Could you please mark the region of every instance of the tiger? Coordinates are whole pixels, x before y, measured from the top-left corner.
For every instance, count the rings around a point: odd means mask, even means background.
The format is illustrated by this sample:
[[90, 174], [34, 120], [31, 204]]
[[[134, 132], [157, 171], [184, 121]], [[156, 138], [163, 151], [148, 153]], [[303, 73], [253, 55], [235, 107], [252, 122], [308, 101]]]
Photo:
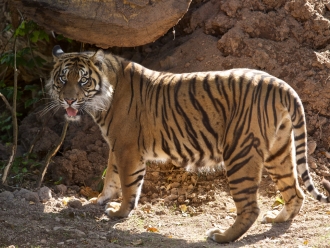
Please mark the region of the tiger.
[[[146, 172], [146, 162], [151, 161], [161, 162], [169, 161], [188, 170], [205, 170], [210, 172], [222, 166], [228, 179], [229, 189], [236, 206], [236, 217], [233, 225], [224, 231], [217, 228], [210, 229], [205, 233], [209, 238], [219, 243], [225, 243], [237, 240], [249, 229], [259, 216], [260, 211], [257, 201], [257, 196], [264, 167], [280, 192], [285, 204], [281, 211], [276, 215], [271, 211], [265, 214], [263, 223], [283, 222], [292, 219], [299, 213], [304, 201], [304, 193], [298, 182], [298, 174], [309, 193], [319, 202], [330, 203], [330, 197], [320, 193], [314, 186], [307, 163], [307, 133], [305, 116], [302, 101], [292, 87], [282, 80], [262, 71], [251, 69], [233, 69], [227, 70], [176, 74], [168, 72], [160, 72], [148, 69], [137, 63], [125, 59], [102, 50], [81, 52], [65, 53], [59, 45], [53, 48], [54, 65], [46, 85], [47, 90], [53, 101], [53, 107], [65, 109], [65, 117], [70, 121], [79, 121], [81, 115], [85, 113], [91, 115], [100, 128], [103, 135], [109, 146], [109, 157], [103, 190], [93, 201], [101, 205], [107, 203], [105, 212], [112, 218], [121, 218], [128, 217], [137, 205]], [[322, 183], [326, 192], [330, 193], [330, 183], [323, 178]], [[117, 204], [108, 201], [122, 194], [122, 202]]]

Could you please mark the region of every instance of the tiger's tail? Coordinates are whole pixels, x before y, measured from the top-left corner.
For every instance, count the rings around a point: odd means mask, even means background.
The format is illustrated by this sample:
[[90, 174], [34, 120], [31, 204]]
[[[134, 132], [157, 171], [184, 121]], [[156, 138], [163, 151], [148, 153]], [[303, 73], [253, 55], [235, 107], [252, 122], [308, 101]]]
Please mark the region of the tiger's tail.
[[304, 113], [304, 109], [301, 101], [296, 92], [290, 94], [295, 97], [292, 97], [289, 105], [288, 110], [290, 114], [293, 127], [294, 141], [296, 152], [296, 158], [298, 174], [300, 175], [308, 192], [316, 199], [321, 202], [330, 203], [330, 182], [323, 178], [322, 184], [329, 195], [328, 197], [320, 193], [315, 187], [312, 180], [309, 170], [307, 160], [307, 135], [306, 122]]

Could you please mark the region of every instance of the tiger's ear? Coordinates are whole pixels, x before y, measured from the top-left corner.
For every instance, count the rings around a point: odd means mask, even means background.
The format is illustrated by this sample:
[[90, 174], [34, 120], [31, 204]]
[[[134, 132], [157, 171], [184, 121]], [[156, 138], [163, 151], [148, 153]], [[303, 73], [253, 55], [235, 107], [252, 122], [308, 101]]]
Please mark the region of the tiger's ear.
[[63, 54], [64, 54], [64, 52], [59, 45], [58, 45], [54, 46], [54, 47], [52, 51], [53, 56], [55, 61]]
[[102, 66], [105, 56], [104, 51], [101, 49], [99, 49], [91, 58], [92, 61], [96, 67], [98, 67], [99, 70], [102, 70]]

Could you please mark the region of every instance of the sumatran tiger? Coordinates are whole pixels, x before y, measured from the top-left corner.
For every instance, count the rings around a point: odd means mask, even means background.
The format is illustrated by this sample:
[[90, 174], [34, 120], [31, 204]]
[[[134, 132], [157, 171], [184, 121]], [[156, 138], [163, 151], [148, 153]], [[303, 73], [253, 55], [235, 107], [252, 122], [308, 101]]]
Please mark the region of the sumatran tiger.
[[[330, 203], [330, 198], [319, 193], [313, 184], [307, 164], [307, 133], [303, 105], [297, 93], [285, 82], [262, 71], [246, 69], [175, 74], [150, 70], [138, 64], [100, 50], [96, 52], [64, 53], [59, 46], [54, 46], [53, 53], [55, 64], [47, 85], [48, 92], [53, 99], [52, 107], [63, 107], [66, 111], [66, 119], [74, 121], [79, 120], [79, 116], [85, 112], [91, 115], [99, 126], [110, 148], [108, 165], [103, 190], [96, 200], [100, 205], [122, 193], [122, 203], [118, 209], [111, 203], [106, 206], [106, 213], [112, 217], [127, 217], [137, 204], [146, 171], [146, 161], [160, 161], [171, 160], [176, 164], [191, 170], [212, 170], [219, 166], [224, 166], [228, 180], [231, 194], [236, 205], [237, 216], [233, 225], [225, 233], [216, 228], [208, 231], [207, 235], [213, 240], [220, 243], [234, 241], [246, 232], [256, 220], [260, 212], [257, 202], [257, 195], [264, 167], [280, 191], [286, 204], [276, 217], [273, 213], [264, 215], [264, 222], [283, 222], [293, 218], [297, 215], [304, 201], [304, 194], [298, 183], [297, 173], [301, 177], [308, 192], [320, 202]], [[323, 179], [323, 185], [330, 193], [330, 183]]]

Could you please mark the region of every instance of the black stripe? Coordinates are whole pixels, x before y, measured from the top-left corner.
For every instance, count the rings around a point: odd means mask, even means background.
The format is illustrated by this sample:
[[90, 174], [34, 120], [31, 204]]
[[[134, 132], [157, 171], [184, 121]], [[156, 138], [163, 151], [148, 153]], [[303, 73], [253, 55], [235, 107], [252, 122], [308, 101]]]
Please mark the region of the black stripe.
[[298, 160], [297, 161], [297, 165], [301, 164], [306, 163], [306, 157], [304, 157]]
[[245, 181], [253, 181], [256, 179], [253, 177], [241, 177], [241, 178], [229, 181], [229, 184], [239, 184]]
[[300, 139], [305, 139], [306, 136], [305, 133], [300, 134], [302, 135], [296, 136], [294, 137], [295, 141], [302, 140]]
[[242, 168], [247, 164], [248, 164], [251, 159], [254, 156], [251, 156], [247, 158], [243, 161], [234, 165], [233, 165], [231, 169], [227, 171], [227, 177], [229, 177], [234, 174], [234, 173], [238, 171]]
[[141, 172], [145, 171], [145, 168], [144, 168], [142, 169], [141, 169], [137, 171], [132, 174], [128, 175], [130, 176], [133, 176], [140, 173]]
[[133, 85], [134, 81], [134, 76], [135, 66], [133, 62], [131, 62], [131, 68], [130, 72], [131, 82], [131, 94], [130, 103], [128, 109], [128, 114], [129, 114], [131, 107], [134, 96], [134, 89]]
[[[269, 163], [270, 162], [274, 160], [275, 159], [280, 156], [287, 151], [290, 151], [289, 146], [291, 146], [291, 143], [289, 142], [285, 142], [284, 146], [282, 147], [278, 150], [277, 151], [275, 154], [271, 154], [266, 160], [265, 162]], [[290, 135], [288, 138], [290, 139]]]
[[309, 175], [308, 170], [304, 170], [306, 171], [301, 175], [301, 177], [304, 182], [310, 180], [310, 176]]
[[130, 187], [136, 184], [142, 180], [143, 180], [144, 176], [143, 175], [139, 175], [136, 180], [131, 183], [127, 185], [124, 186], [129, 187]]
[[203, 81], [203, 88], [207, 93], [208, 95], [210, 100], [212, 101], [213, 105], [217, 112], [219, 112], [219, 110], [216, 103], [216, 99], [213, 97], [212, 92], [210, 89], [209, 80], [209, 74], [207, 74]]

